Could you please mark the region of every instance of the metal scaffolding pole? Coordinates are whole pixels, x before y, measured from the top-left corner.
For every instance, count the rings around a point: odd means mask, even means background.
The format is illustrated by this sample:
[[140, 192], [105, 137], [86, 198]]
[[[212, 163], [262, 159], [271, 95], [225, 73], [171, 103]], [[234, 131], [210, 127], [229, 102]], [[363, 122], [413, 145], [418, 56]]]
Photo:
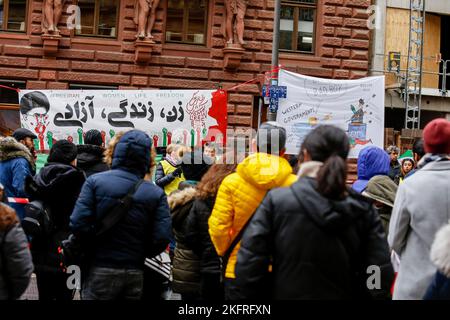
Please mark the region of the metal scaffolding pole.
[[420, 112], [421, 106], [422, 84], [423, 62], [424, 35], [425, 29], [425, 18], [426, 14], [425, 7], [425, 0], [410, 0], [410, 27], [409, 36], [408, 57], [406, 73], [405, 92], [405, 105], [406, 109], [405, 116], [405, 129], [420, 129]]

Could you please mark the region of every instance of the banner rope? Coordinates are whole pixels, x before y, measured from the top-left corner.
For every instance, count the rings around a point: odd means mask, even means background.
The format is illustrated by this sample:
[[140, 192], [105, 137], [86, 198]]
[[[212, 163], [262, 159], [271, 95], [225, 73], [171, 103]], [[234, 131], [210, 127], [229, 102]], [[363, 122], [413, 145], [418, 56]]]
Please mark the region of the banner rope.
[[[270, 70], [264, 73], [265, 75], [265, 79], [273, 79], [276, 77], [272, 75], [282, 69], [283, 66], [279, 65], [281, 66], [275, 67], [272, 66], [273, 69]], [[239, 84], [228, 89], [225, 90], [227, 91], [231, 91], [236, 89], [240, 87], [258, 80], [259, 78], [257, 77], [240, 84]], [[273, 74], [269, 77], [267, 77], [267, 74]]]
[[20, 89], [18, 88], [14, 88], [2, 85], [0, 85], [0, 88], [3, 88], [15, 91], [18, 93], [20, 92]]

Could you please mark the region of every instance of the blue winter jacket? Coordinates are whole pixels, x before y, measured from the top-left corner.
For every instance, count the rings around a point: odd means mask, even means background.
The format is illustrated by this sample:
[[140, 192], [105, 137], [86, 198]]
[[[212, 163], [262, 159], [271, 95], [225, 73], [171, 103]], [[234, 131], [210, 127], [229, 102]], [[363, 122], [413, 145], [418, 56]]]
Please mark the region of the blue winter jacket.
[[[166, 196], [162, 189], [150, 182], [144, 182], [134, 195], [132, 207], [126, 216], [115, 226], [100, 238], [96, 238], [93, 244], [94, 252], [92, 265], [98, 267], [144, 269], [144, 258], [156, 255], [163, 251], [169, 243], [171, 236], [171, 218]], [[151, 141], [148, 135], [141, 131], [133, 130], [126, 133], [115, 146], [111, 170], [90, 176], [85, 183], [70, 219], [70, 225], [72, 232], [81, 236], [85, 233], [92, 233], [95, 227], [96, 222], [110, 212], [120, 199], [124, 197], [145, 174], [149, 170]]]
[[445, 276], [445, 275], [438, 271], [435, 275], [430, 286], [427, 291], [424, 297], [424, 300], [450, 300], [450, 278]]
[[358, 180], [354, 182], [352, 187], [356, 192], [362, 193], [367, 186], [368, 183], [371, 178], [377, 175], [388, 175], [390, 168], [390, 158], [388, 154], [382, 149], [378, 147], [374, 146], [369, 146], [360, 151], [357, 163], [357, 170]]
[[[30, 151], [24, 146], [11, 137], [1, 139], [0, 144], [0, 182], [4, 187], [4, 194], [5, 198], [11, 197], [16, 198], [27, 198], [28, 196], [24, 190], [25, 178], [30, 175], [34, 175], [34, 163]], [[14, 203], [7, 203], [15, 210], [21, 221], [24, 217], [24, 207], [22, 204]]]

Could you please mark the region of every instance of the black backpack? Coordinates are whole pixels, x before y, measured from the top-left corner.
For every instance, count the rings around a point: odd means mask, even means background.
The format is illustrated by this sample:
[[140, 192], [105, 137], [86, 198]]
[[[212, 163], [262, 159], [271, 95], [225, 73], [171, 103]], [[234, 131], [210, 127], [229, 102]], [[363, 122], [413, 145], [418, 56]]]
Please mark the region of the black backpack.
[[27, 236], [32, 239], [41, 239], [50, 236], [54, 228], [54, 224], [51, 215], [50, 209], [46, 206], [44, 202], [40, 200], [35, 200], [25, 205], [24, 210], [25, 210], [25, 214], [24, 218], [21, 223], [24, 230]]

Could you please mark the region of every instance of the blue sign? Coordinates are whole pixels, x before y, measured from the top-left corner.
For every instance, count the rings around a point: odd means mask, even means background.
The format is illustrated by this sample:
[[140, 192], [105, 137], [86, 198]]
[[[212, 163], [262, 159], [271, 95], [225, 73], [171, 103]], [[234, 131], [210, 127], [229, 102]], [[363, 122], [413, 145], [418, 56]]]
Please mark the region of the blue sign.
[[271, 112], [277, 112], [279, 103], [279, 98], [287, 98], [287, 88], [288, 87], [284, 86], [271, 85], [268, 91], [266, 86], [263, 86], [262, 94], [264, 98], [269, 97], [269, 108]]

